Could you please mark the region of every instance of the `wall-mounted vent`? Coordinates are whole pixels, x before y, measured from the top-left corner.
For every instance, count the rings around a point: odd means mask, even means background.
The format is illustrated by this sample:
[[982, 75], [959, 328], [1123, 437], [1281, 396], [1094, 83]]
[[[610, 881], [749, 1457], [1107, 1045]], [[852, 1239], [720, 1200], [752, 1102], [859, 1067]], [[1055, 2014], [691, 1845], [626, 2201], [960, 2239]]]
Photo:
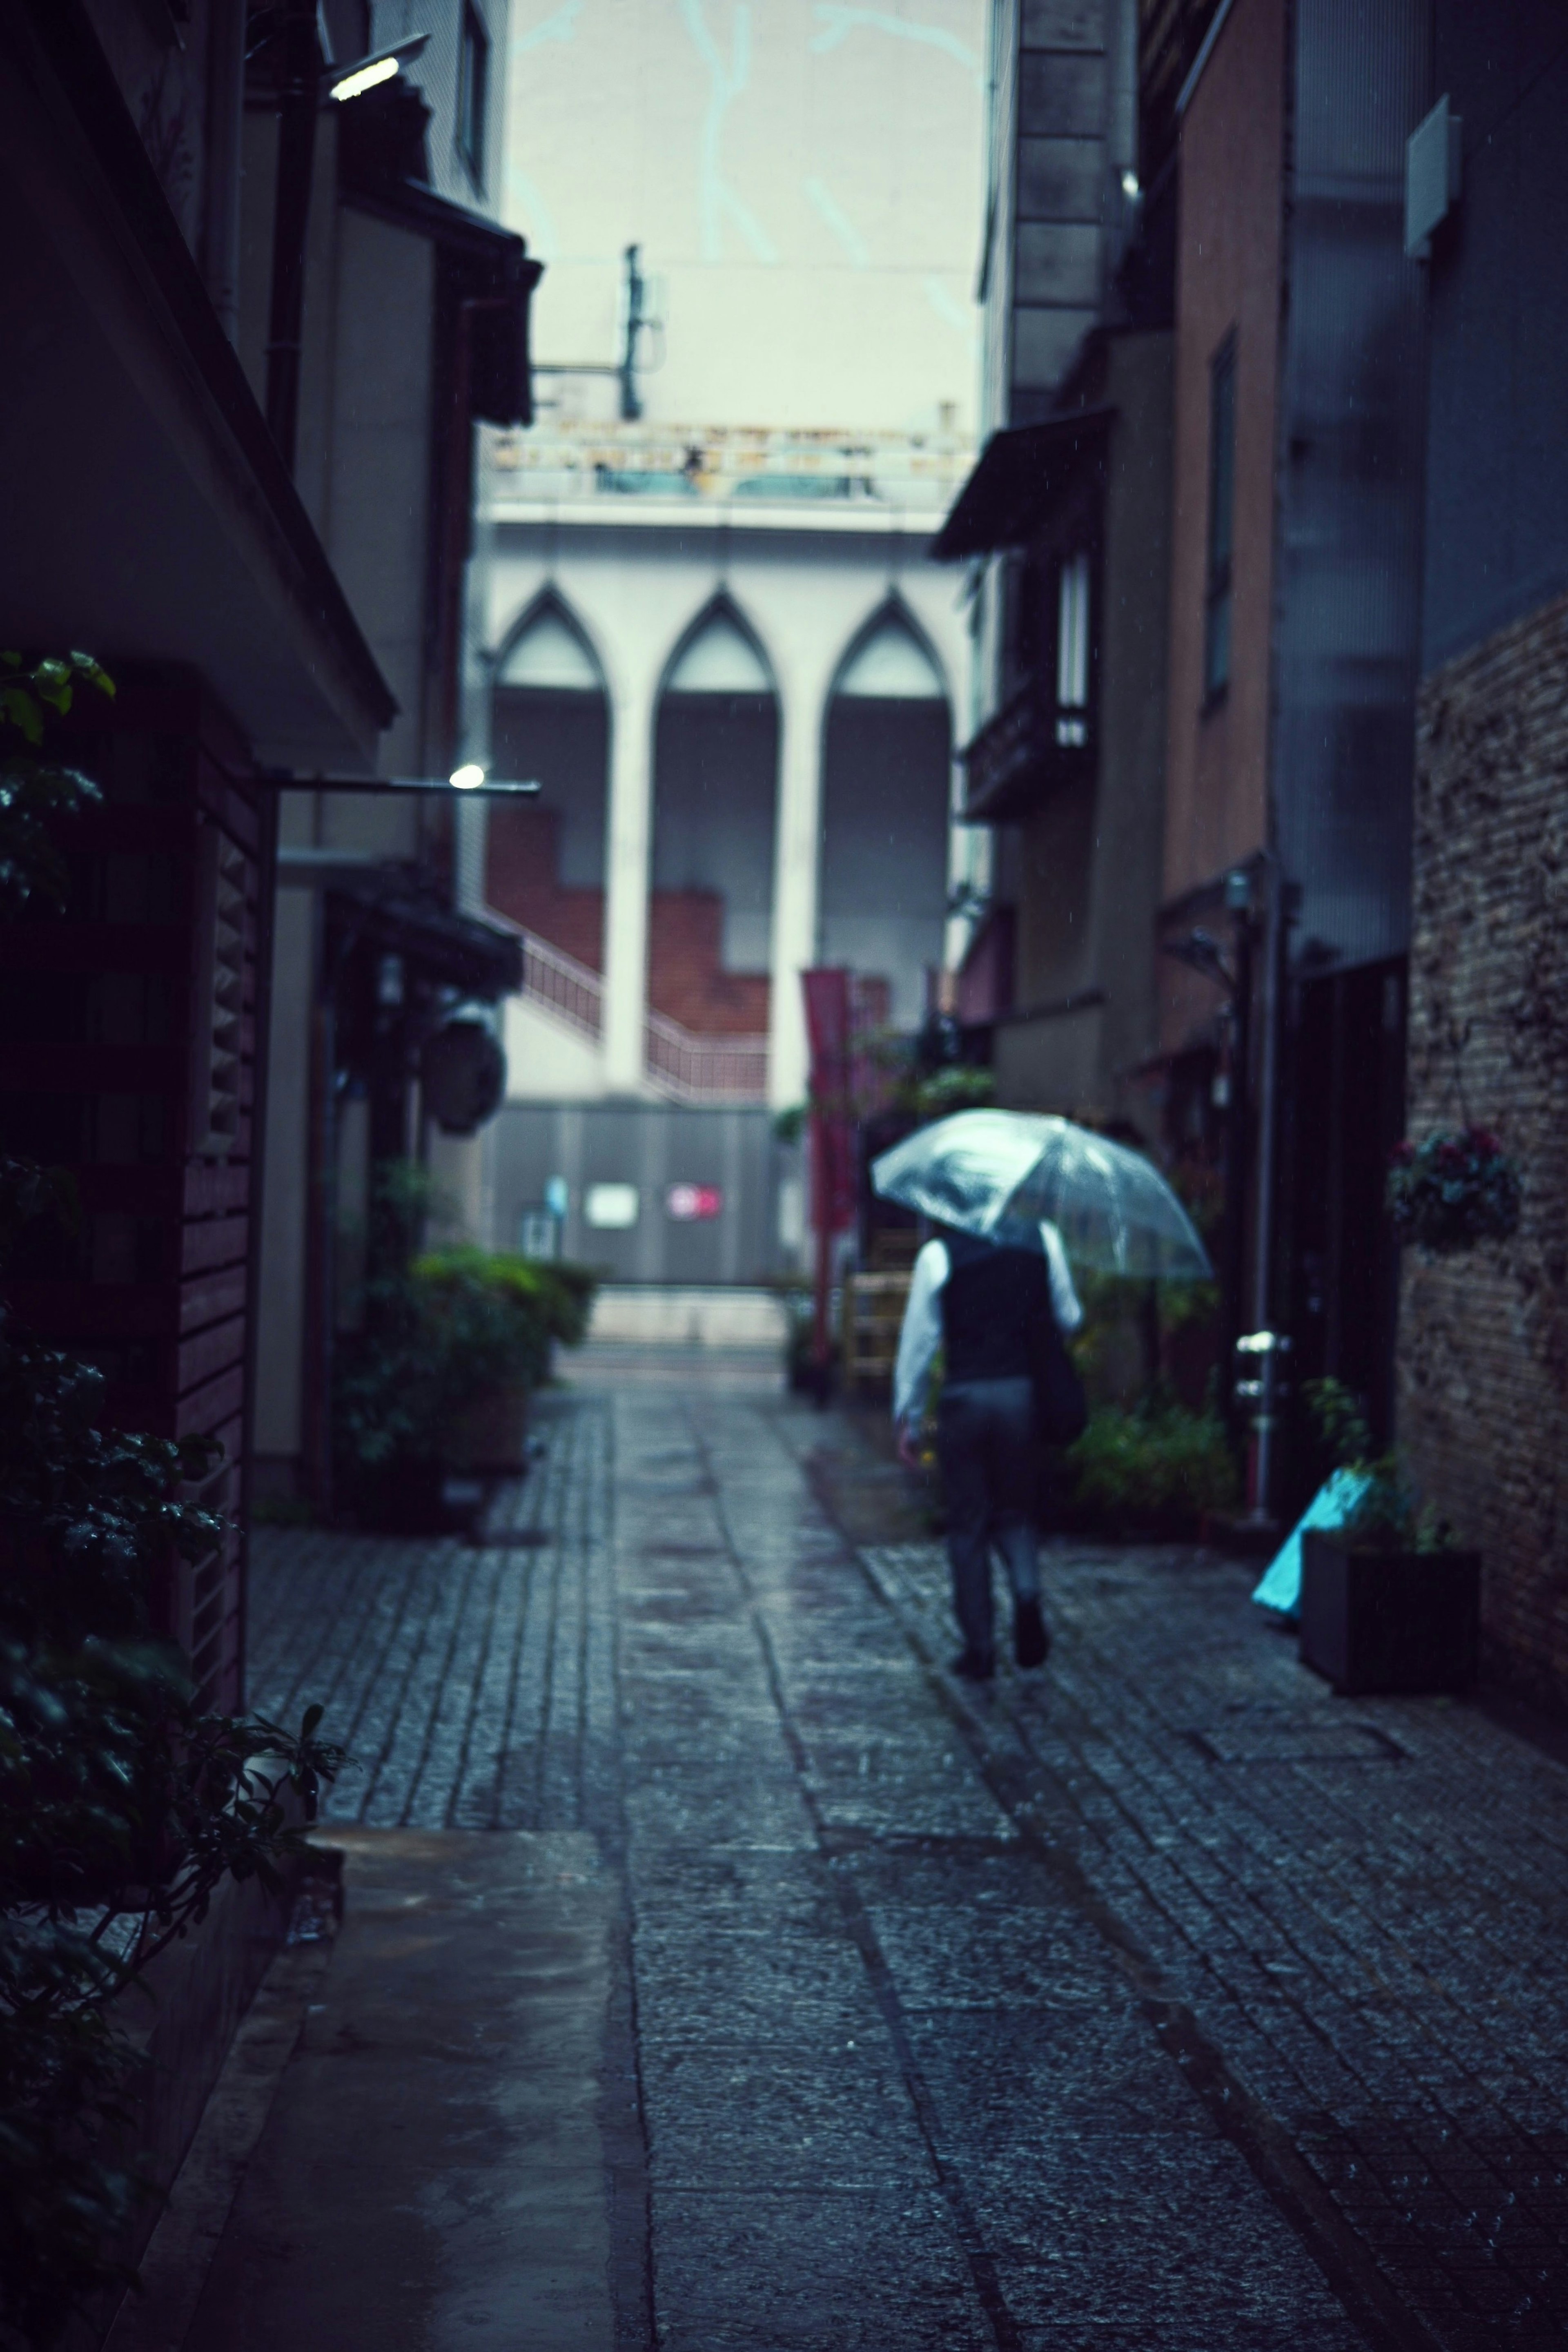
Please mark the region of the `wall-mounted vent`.
[[1444, 221], [1461, 193], [1462, 120], [1451, 112], [1448, 96], [1443, 96], [1406, 142], [1405, 250], [1409, 258], [1429, 259], [1431, 235]]
[[201, 828], [198, 948], [193, 1027], [193, 1054], [191, 1152], [198, 1157], [223, 1157], [235, 1146], [239, 1127], [246, 918], [246, 858], [243, 850], [210, 822]]

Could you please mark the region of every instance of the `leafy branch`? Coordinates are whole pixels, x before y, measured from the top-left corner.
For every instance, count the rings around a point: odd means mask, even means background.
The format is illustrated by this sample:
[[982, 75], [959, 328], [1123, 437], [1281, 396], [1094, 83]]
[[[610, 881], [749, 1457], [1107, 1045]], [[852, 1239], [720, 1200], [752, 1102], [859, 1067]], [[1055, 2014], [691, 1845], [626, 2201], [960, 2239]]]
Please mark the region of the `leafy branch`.
[[112, 698], [114, 683], [92, 657], [80, 652], [28, 662], [16, 650], [0, 650], [0, 918], [15, 919], [40, 898], [58, 910], [67, 903], [68, 870], [50, 827], [102, 798], [98, 786], [81, 772], [44, 755], [42, 748], [48, 714], [62, 718], [70, 711], [78, 685]]

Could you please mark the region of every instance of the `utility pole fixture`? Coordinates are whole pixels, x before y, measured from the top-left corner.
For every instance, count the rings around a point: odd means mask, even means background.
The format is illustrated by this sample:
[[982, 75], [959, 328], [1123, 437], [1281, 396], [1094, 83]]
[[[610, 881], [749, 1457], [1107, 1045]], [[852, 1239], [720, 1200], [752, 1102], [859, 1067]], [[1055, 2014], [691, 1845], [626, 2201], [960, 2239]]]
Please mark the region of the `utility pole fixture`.
[[639, 341], [643, 331], [657, 330], [663, 322], [650, 315], [644, 307], [649, 287], [640, 267], [640, 245], [631, 244], [624, 250], [625, 309], [621, 358], [616, 362], [534, 362], [532, 372], [536, 376], [613, 377], [619, 385], [619, 421], [637, 422], [644, 414], [638, 389]]
[[620, 412], [622, 422], [638, 421], [643, 414], [636, 380], [638, 338], [646, 321], [643, 307], [646, 284], [640, 268], [640, 247], [633, 243], [625, 248], [626, 290], [627, 299], [623, 353], [619, 373], [621, 392]]

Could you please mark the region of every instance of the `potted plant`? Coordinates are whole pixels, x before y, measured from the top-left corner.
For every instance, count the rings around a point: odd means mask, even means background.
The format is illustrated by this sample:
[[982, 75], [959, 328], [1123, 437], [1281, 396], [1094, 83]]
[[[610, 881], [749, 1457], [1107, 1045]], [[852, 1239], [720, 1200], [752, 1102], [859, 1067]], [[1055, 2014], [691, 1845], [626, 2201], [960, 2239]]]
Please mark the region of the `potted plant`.
[[358, 1303], [358, 1328], [340, 1335], [332, 1369], [337, 1493], [366, 1526], [408, 1533], [441, 1531], [471, 1521], [484, 1496], [473, 1475], [522, 1466], [527, 1392], [547, 1377], [553, 1342], [576, 1343], [584, 1334], [596, 1280], [591, 1270], [460, 1244], [419, 1253], [416, 1237], [434, 1201], [428, 1175], [416, 1167], [389, 1162], [379, 1172], [372, 1197], [366, 1276]]
[[1521, 1184], [1516, 1165], [1490, 1129], [1468, 1124], [1461, 1130], [1434, 1133], [1418, 1145], [1405, 1140], [1395, 1149], [1387, 1181], [1387, 1203], [1398, 1239], [1430, 1255], [1447, 1255], [1464, 1251], [1485, 1240], [1507, 1239], [1517, 1228], [1521, 1206]]
[[531, 1391], [549, 1379], [555, 1345], [576, 1346], [585, 1338], [598, 1278], [591, 1269], [569, 1262], [535, 1260], [516, 1253], [485, 1251], [470, 1244], [425, 1254], [413, 1264], [413, 1276], [437, 1295], [469, 1286], [481, 1296], [510, 1338], [510, 1355], [501, 1370], [456, 1413], [449, 1432], [445, 1458], [452, 1470], [484, 1475], [521, 1475], [527, 1468], [528, 1409]]
[[1343, 1695], [1453, 1693], [1473, 1685], [1478, 1671], [1480, 1555], [1458, 1546], [1447, 1524], [1419, 1504], [1403, 1477], [1394, 1451], [1375, 1456], [1365, 1419], [1340, 1382], [1321, 1380], [1307, 1393], [1320, 1429], [1341, 1466], [1364, 1482], [1359, 1496], [1339, 1528], [1303, 1531], [1300, 1656]]

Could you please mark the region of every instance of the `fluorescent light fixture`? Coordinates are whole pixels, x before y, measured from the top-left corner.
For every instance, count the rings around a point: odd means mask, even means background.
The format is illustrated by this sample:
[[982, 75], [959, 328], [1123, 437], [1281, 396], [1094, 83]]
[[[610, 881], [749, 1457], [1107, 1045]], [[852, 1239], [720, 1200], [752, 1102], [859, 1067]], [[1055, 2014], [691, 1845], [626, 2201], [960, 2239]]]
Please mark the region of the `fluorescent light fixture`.
[[351, 72], [342, 79], [333, 84], [330, 94], [335, 100], [345, 101], [398, 76], [401, 71], [401, 60], [394, 57], [386, 57], [373, 61]]
[[477, 763], [468, 762], [458, 767], [452, 774], [449, 780], [452, 786], [460, 790], [473, 790], [482, 785], [486, 779], [486, 772], [483, 767]]
[[423, 53], [429, 40], [428, 33], [410, 37], [329, 78], [329, 93], [335, 100], [346, 101], [397, 77], [403, 66], [412, 63]]

